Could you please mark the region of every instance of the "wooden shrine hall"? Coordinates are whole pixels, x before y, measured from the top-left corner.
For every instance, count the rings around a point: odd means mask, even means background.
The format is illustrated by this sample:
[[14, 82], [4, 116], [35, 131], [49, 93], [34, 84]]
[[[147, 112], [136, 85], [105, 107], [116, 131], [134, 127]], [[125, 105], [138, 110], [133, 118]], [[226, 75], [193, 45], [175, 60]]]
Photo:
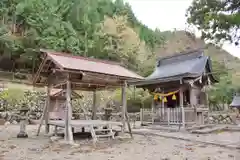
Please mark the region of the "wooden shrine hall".
[[158, 60], [155, 69], [152, 74], [151, 74], [143, 80], [133, 81], [129, 83], [134, 85], [138, 88], [142, 88], [146, 89], [153, 94], [152, 111], [152, 123], [159, 122], [165, 124], [175, 124], [185, 126], [185, 124], [196, 123], [204, 123], [203, 116], [204, 112], [208, 112], [208, 99], [206, 91], [206, 87], [218, 81], [213, 77], [212, 72], [211, 60], [210, 57], [204, 55], [203, 51], [199, 49], [183, 53], [179, 53], [175, 55], [167, 57], [161, 58]]
[[[77, 128], [88, 127], [90, 130], [95, 143], [97, 139], [96, 131], [94, 130], [96, 127], [107, 126], [110, 128], [110, 137], [114, 136], [111, 129], [111, 125], [116, 125], [121, 126], [123, 133], [125, 130], [125, 126], [127, 118], [127, 112], [126, 108], [127, 104], [126, 94], [127, 82], [130, 80], [138, 80], [144, 78], [127, 69], [115, 62], [99, 60], [98, 59], [75, 56], [69, 54], [56, 52], [47, 50], [41, 50], [42, 56], [42, 61], [33, 79], [33, 84], [36, 86], [47, 86], [47, 97], [43, 115], [38, 130], [38, 134], [39, 134], [41, 126], [45, 120], [45, 130], [47, 134], [49, 131], [49, 126], [51, 125], [64, 128], [65, 130], [65, 140], [69, 142], [73, 142], [73, 137], [72, 128]], [[122, 86], [122, 122], [112, 122], [108, 121], [96, 120], [96, 114], [97, 110], [96, 101], [96, 92], [100, 90], [104, 90], [113, 88], [118, 88]], [[72, 115], [71, 96], [72, 90], [92, 91], [93, 93], [92, 120], [75, 120], [71, 119]], [[50, 93], [52, 88], [59, 88], [65, 90], [65, 103], [64, 120], [52, 120], [49, 118], [50, 102]], [[130, 130], [130, 125], [128, 125], [128, 126]]]

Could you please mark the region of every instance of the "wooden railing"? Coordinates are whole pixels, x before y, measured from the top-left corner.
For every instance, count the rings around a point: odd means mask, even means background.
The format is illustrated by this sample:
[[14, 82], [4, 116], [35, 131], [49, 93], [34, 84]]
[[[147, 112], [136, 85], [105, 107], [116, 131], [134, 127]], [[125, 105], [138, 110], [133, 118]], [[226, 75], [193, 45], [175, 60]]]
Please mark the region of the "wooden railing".
[[198, 108], [186, 107], [166, 108], [162, 108], [160, 107], [156, 109], [141, 109], [140, 114], [140, 119], [142, 124], [147, 123], [153, 123], [158, 122], [163, 124], [172, 125], [180, 125], [184, 127], [185, 127], [186, 124], [196, 124], [194, 123], [200, 124], [204, 124], [204, 115], [208, 113], [208, 109], [206, 108]]
[[142, 124], [147, 123], [161, 122], [170, 125], [180, 125], [185, 126], [185, 112], [183, 107], [178, 107], [176, 108], [160, 108], [152, 110], [150, 109], [141, 109], [140, 112], [140, 120]]

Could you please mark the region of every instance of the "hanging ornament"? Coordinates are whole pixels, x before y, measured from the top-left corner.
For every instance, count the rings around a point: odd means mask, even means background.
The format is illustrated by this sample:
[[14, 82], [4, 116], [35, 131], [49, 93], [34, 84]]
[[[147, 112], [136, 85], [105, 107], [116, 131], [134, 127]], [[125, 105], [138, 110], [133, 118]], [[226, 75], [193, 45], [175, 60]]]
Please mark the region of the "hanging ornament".
[[167, 98], [165, 96], [163, 100], [165, 101], [163, 102], [167, 102]]
[[173, 93], [172, 100], [176, 100], [176, 95], [174, 94]]
[[158, 95], [156, 93], [154, 96], [154, 100], [158, 100]]

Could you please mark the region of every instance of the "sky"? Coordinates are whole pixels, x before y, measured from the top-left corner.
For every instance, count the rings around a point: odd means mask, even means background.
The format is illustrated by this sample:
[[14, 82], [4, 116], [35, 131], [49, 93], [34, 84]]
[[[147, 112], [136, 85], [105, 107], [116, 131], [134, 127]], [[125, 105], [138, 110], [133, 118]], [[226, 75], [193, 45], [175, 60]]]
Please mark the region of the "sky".
[[[130, 4], [135, 15], [142, 23], [153, 29], [158, 28], [162, 31], [178, 29], [176, 30], [185, 30], [187, 27], [185, 14], [187, 9], [191, 4], [192, 0], [124, 0]], [[232, 44], [224, 43], [223, 48], [231, 54], [235, 56], [240, 58], [240, 46], [230, 45]], [[197, 33], [198, 37], [199, 33]]]

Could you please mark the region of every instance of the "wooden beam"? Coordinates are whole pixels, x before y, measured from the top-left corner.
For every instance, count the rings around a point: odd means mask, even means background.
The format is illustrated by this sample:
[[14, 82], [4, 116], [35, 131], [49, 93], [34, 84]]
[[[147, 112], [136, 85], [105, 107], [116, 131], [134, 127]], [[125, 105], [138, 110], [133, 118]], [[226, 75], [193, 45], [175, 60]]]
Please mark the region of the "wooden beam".
[[127, 99], [126, 94], [127, 84], [125, 80], [124, 85], [122, 88], [122, 130], [121, 131], [123, 135], [125, 131], [126, 120], [126, 116], [125, 115], [127, 111]]
[[126, 80], [135, 79], [133, 78], [127, 77], [114, 75], [101, 73], [93, 72], [85, 71], [77, 70], [61, 69], [54, 69], [55, 71], [69, 73], [77, 74], [81, 74], [85, 77], [90, 77], [91, 79], [95, 78], [93, 79], [106, 80], [104, 81], [114, 79], [121, 81], [122, 83]]
[[36, 75], [34, 76], [33, 83], [34, 85], [36, 83], [37, 79], [39, 76], [47, 60], [47, 56], [45, 54], [45, 56], [39, 67], [39, 69], [37, 71]]
[[69, 143], [73, 143], [73, 136], [71, 124], [72, 113], [71, 98], [71, 85], [69, 79], [69, 75], [67, 75], [68, 80], [67, 81], [66, 96], [66, 100], [65, 115], [65, 140], [69, 142]]
[[40, 123], [38, 127], [37, 134], [35, 135], [39, 136], [40, 131], [45, 117], [46, 116], [47, 104], [47, 100], [45, 100], [45, 102], [42, 115], [40, 121]]
[[48, 134], [49, 132], [49, 123], [48, 125], [49, 118], [49, 114], [50, 100], [50, 88], [51, 90], [50, 86], [50, 84], [47, 88], [47, 92], [46, 103], [47, 101], [46, 105], [46, 109], [45, 122], [45, 133]]
[[121, 85], [114, 83], [116, 84], [112, 84], [108, 83], [110, 84], [106, 83], [99, 83], [89, 82], [91, 81], [87, 82], [89, 81], [77, 82], [72, 81], [71, 83], [77, 85], [87, 85], [91, 86], [104, 87], [120, 87]]
[[67, 70], [62, 68], [62, 69], [55, 68], [51, 70], [53, 70], [53, 72], [57, 72], [68, 73], [81, 74], [84, 76], [85, 76], [85, 73], [82, 71], [77, 71]]
[[[75, 90], [88, 91], [101, 90], [105, 90], [109, 88], [118, 88], [121, 86], [117, 85], [108, 85], [104, 86], [106, 85], [90, 84], [83, 82], [84, 83], [80, 82], [71, 82], [72, 89], [73, 87]], [[54, 88], [66, 88], [66, 82], [65, 82], [58, 84], [54, 85]]]
[[96, 120], [97, 118], [96, 114], [97, 112], [97, 104], [96, 100], [97, 102], [97, 97], [96, 90], [94, 90], [93, 93], [93, 100], [92, 113], [92, 120]]

